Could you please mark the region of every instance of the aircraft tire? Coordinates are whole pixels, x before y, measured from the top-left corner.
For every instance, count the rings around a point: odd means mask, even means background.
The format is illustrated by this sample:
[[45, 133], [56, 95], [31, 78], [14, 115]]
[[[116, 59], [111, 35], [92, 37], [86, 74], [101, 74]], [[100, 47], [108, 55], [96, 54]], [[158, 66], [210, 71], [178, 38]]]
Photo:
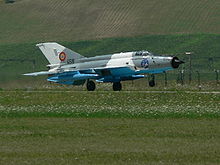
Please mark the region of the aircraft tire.
[[122, 90], [122, 86], [121, 82], [117, 82], [113, 83], [113, 90], [116, 91], [121, 91]]
[[151, 87], [154, 87], [156, 85], [154, 80], [150, 80], [149, 83], [150, 88]]
[[86, 85], [88, 91], [94, 91], [96, 88], [96, 86], [94, 82], [92, 81], [88, 81]]

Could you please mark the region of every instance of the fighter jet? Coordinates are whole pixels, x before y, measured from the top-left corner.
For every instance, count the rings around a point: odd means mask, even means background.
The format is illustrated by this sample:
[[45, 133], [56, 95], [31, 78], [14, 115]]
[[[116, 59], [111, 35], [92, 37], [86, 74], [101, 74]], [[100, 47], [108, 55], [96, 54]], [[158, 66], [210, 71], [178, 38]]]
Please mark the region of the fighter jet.
[[[178, 68], [184, 62], [180, 60], [176, 57], [170, 56], [161, 56], [155, 55], [148, 51], [142, 51], [124, 52], [106, 55], [97, 56], [93, 57], [85, 57], [57, 43], [53, 42], [46, 43], [40, 43], [36, 45], [42, 52], [50, 64], [47, 66], [49, 70], [45, 71], [23, 74], [27, 76], [31, 76], [48, 75], [47, 81], [60, 84], [71, 85], [83, 85], [86, 83], [87, 91], [93, 91], [96, 89], [96, 85], [94, 81], [98, 82], [109, 83], [113, 83], [113, 91], [118, 91], [122, 90], [122, 86], [121, 82], [128, 80], [134, 80], [144, 78], [146, 74], [152, 74], [152, 75], [165, 72], [171, 70]], [[153, 79], [149, 81], [149, 86], [155, 86], [155, 80]]]

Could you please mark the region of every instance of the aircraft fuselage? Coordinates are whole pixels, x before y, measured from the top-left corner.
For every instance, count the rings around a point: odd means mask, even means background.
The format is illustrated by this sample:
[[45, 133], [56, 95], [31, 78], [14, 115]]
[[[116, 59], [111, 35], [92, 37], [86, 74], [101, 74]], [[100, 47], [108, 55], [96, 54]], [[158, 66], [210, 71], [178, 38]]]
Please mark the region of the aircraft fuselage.
[[[158, 56], [151, 53], [147, 51], [143, 51], [125, 52], [99, 56], [91, 57], [87, 58], [57, 43], [50, 42], [48, 43], [41, 43], [37, 45], [50, 63], [48, 66], [50, 71], [45, 71], [23, 74], [29, 76], [48, 75], [48, 81], [60, 84], [73, 85], [83, 85], [87, 80], [87, 90], [95, 90], [95, 84], [92, 80], [99, 82], [109, 82], [113, 83], [113, 90], [121, 90], [122, 88], [121, 81], [140, 79], [145, 77], [144, 73], [145, 74], [151, 74], [162, 73], [166, 71], [174, 69], [180, 67], [178, 66], [184, 62], [175, 57], [169, 56]], [[154, 81], [153, 83], [149, 82], [150, 87], [155, 85]]]

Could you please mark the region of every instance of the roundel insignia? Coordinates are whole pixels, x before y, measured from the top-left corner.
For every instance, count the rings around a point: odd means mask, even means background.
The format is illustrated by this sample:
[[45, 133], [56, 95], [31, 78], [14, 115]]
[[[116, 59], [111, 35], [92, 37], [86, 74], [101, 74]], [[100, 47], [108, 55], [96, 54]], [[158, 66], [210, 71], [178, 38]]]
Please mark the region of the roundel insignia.
[[148, 68], [149, 62], [147, 59], [143, 59], [141, 63], [141, 67]]
[[59, 55], [60, 62], [61, 61], [65, 61], [66, 58], [66, 54], [63, 52], [62, 51]]

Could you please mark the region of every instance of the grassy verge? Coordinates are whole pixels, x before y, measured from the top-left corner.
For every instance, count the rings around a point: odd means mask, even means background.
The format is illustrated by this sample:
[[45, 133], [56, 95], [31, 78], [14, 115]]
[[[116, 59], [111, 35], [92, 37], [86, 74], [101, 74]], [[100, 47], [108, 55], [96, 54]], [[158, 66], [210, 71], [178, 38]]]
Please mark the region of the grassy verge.
[[16, 118], [12, 119], [0, 119], [0, 164], [150, 164], [154, 165], [163, 164], [181, 164], [186, 165], [209, 164], [216, 165], [220, 163], [219, 155], [220, 153], [220, 121], [217, 119], [207, 120], [209, 119], [108, 119], [64, 118]]
[[215, 165], [219, 164], [220, 145], [220, 94], [208, 93], [190, 93], [174, 91], [170, 91], [170, 93], [124, 92], [101, 91], [93, 92], [81, 92], [65, 90], [55, 91], [0, 91], [0, 164], [133, 164], [150, 164], [154, 165], [163, 164], [167, 165], [174, 164], [192, 165], [203, 164], [211, 164]]
[[127, 91], [123, 92], [102, 91], [92, 92], [54, 91], [34, 91], [30, 92], [20, 91], [4, 91], [0, 92], [0, 117], [95, 117], [138, 118], [163, 118], [167, 117], [176, 118], [182, 117], [193, 118], [216, 118], [220, 117], [220, 94], [208, 93], [203, 94], [199, 93], [174, 92], [168, 93], [151, 93], [134, 91], [132, 92]]

